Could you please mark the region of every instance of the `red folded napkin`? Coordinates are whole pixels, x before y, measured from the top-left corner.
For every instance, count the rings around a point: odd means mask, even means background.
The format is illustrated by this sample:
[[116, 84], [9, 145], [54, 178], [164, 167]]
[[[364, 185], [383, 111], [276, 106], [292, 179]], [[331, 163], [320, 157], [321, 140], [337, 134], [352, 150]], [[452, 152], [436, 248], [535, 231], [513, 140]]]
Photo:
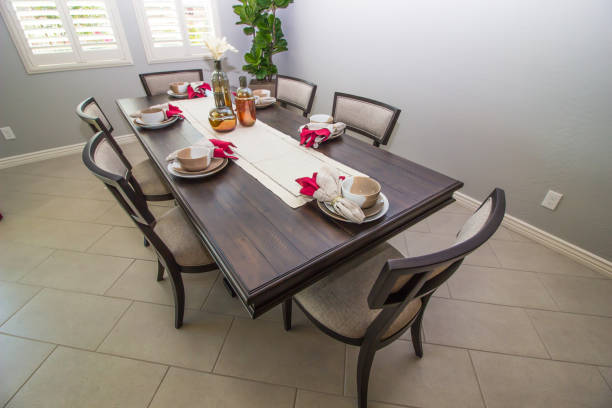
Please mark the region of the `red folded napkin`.
[[234, 153], [230, 146], [236, 148], [236, 147], [232, 142], [219, 140], [217, 139], [209, 139], [210, 142], [216, 147], [220, 148], [225, 152], [230, 154]]
[[315, 130], [311, 130], [306, 126], [304, 126], [301, 131], [300, 136], [300, 145], [304, 145], [304, 143], [306, 147], [312, 147], [317, 141], [317, 137], [321, 136], [322, 138], [318, 142], [318, 144], [322, 143], [328, 139], [331, 133], [329, 129], [324, 128]]
[[[319, 186], [316, 181], [317, 176], [317, 172], [314, 172], [312, 177], [304, 177], [294, 180], [303, 187], [300, 190], [300, 194], [308, 196], [313, 196], [315, 191], [319, 189]], [[339, 176], [338, 179], [340, 180], [344, 180], [346, 176]]]
[[226, 154], [226, 152], [222, 149], [224, 148], [215, 148], [213, 153], [213, 157], [218, 158], [225, 158], [237, 160], [239, 158], [237, 157], [232, 155]]
[[197, 85], [195, 91], [191, 85], [188, 85], [187, 91], [189, 100], [190, 99], [206, 97], [205, 90], [212, 90], [211, 86], [207, 83], [204, 83], [198, 86]]
[[166, 118], [170, 118], [174, 116], [178, 116], [181, 120], [185, 118], [182, 114], [182, 110], [176, 106], [172, 105], [173, 104], [168, 104], [168, 108], [165, 112]]

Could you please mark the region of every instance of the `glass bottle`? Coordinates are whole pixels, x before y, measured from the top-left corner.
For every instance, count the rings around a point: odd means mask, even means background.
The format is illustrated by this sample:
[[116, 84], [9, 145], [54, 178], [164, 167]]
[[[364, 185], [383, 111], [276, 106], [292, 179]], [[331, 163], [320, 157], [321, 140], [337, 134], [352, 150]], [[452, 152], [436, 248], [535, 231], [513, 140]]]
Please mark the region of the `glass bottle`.
[[256, 120], [255, 98], [251, 89], [247, 87], [246, 76], [240, 76], [240, 86], [237, 90], [235, 99], [236, 105], [236, 111], [240, 124], [247, 127], [253, 125]]
[[225, 106], [232, 110], [232, 104], [230, 88], [228, 77], [226, 73], [222, 69], [221, 64], [221, 60], [214, 60], [214, 70], [212, 74], [211, 80], [212, 84], [213, 92], [222, 92], [224, 97]]
[[214, 92], [215, 106], [209, 113], [209, 122], [214, 130], [220, 132], [227, 132], [233, 130], [236, 126], [237, 119], [232, 109], [225, 105], [224, 92]]

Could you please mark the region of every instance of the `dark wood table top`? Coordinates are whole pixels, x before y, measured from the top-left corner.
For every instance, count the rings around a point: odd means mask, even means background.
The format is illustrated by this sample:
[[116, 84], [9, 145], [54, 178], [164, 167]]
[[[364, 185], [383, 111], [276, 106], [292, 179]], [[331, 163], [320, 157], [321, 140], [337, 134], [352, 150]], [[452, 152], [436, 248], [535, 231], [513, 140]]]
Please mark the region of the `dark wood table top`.
[[[174, 150], [190, 145], [202, 135], [187, 121], [180, 121], [165, 129], [147, 131], [134, 125], [128, 114], [155, 104], [167, 102], [166, 96], [119, 99], [117, 103], [143, 147], [170, 187], [179, 205], [183, 208], [222, 271], [252, 316], [256, 317], [332, 271], [334, 265], [361, 251], [386, 240], [453, 201], [452, 193], [462, 187], [463, 183], [349, 136], [344, 136], [321, 145], [319, 151], [378, 180], [390, 203], [389, 212], [379, 220], [361, 225], [338, 222], [324, 215], [313, 201], [294, 210], [236, 164], [232, 163], [220, 173], [210, 178], [190, 180], [176, 178], [168, 173], [165, 157]], [[298, 138], [297, 128], [309, 121], [297, 113], [277, 106], [257, 111], [257, 119], [287, 134]]]

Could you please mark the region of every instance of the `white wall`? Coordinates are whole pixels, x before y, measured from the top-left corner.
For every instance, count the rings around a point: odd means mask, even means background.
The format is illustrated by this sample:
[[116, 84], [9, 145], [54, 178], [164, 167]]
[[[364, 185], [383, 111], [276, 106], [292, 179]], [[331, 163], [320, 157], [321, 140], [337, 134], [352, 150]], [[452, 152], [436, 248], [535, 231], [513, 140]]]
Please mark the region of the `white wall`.
[[[282, 73], [305, 78], [319, 84], [313, 112], [331, 112], [333, 91], [343, 91], [377, 99], [402, 108], [400, 119], [388, 148], [395, 153], [464, 181], [466, 194], [481, 199], [496, 186], [506, 189], [509, 213], [608, 259], [612, 259], [612, 219], [609, 207], [612, 201], [612, 0], [376, 0], [296, 0], [286, 17], [284, 26], [289, 43], [289, 53], [277, 57]], [[549, 188], [566, 194], [556, 212], [552, 212], [538, 205]]]
[[[211, 69], [211, 63], [203, 61], [156, 64], [147, 63], [131, 0], [116, 0], [134, 63], [130, 66], [36, 74], [27, 74], [8, 32], [4, 20], [0, 17], [0, 127], [11, 126], [17, 136], [17, 140], [7, 141], [0, 137], [0, 158], [39, 150], [82, 142], [83, 138], [91, 135], [91, 130], [80, 121], [74, 112], [78, 103], [92, 95], [100, 104], [114, 126], [116, 135], [129, 134], [131, 130], [117, 108], [115, 100], [119, 98], [146, 95], [138, 78], [138, 73], [195, 68]], [[228, 37], [229, 42], [241, 50], [250, 48], [249, 40], [235, 24], [237, 17], [230, 6], [232, 2], [225, 0], [217, 0], [222, 34]], [[242, 53], [228, 53], [229, 59], [224, 62], [224, 69], [238, 71], [243, 64]]]

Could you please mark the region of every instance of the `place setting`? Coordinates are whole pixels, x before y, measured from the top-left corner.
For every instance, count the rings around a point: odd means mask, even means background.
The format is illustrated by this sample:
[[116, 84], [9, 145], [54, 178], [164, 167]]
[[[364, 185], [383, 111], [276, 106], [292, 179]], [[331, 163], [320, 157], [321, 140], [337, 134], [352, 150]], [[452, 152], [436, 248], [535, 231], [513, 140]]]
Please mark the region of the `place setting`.
[[168, 127], [180, 119], [184, 119], [181, 109], [171, 104], [167, 103], [166, 104], [156, 105], [150, 107], [133, 113], [129, 116], [133, 117], [133, 122], [139, 127], [150, 130], [154, 130]]
[[201, 82], [173, 82], [169, 84], [169, 88], [167, 91], [167, 93], [170, 97], [178, 99], [193, 99], [200, 98], [208, 96], [206, 91], [213, 91], [209, 83], [199, 81]]
[[252, 91], [255, 98], [255, 105], [256, 109], [261, 109], [269, 107], [275, 104], [277, 100], [276, 98], [271, 96], [270, 90], [264, 89], [257, 89]]
[[230, 159], [237, 160], [232, 149], [236, 147], [233, 143], [215, 139], [203, 139], [191, 146], [180, 149], [173, 152], [165, 158], [168, 162], [167, 169], [169, 173], [176, 177], [189, 179], [209, 177], [223, 170], [228, 164]]
[[368, 176], [354, 176], [346, 177], [340, 175], [337, 169], [325, 165], [320, 171], [313, 173], [313, 177], [304, 177], [294, 180], [301, 186], [300, 193], [316, 199], [318, 208], [325, 214], [334, 219], [345, 222], [358, 224], [370, 222], [377, 220], [384, 216], [389, 209], [389, 200], [381, 191], [381, 184]]
[[312, 147], [316, 149], [321, 144], [327, 141], [332, 140], [341, 136], [345, 133], [346, 128], [346, 124], [342, 122], [334, 122], [333, 116], [326, 114], [314, 114], [310, 116], [310, 122], [307, 124], [299, 127], [298, 129], [300, 133], [300, 145], [304, 145], [306, 147]]

